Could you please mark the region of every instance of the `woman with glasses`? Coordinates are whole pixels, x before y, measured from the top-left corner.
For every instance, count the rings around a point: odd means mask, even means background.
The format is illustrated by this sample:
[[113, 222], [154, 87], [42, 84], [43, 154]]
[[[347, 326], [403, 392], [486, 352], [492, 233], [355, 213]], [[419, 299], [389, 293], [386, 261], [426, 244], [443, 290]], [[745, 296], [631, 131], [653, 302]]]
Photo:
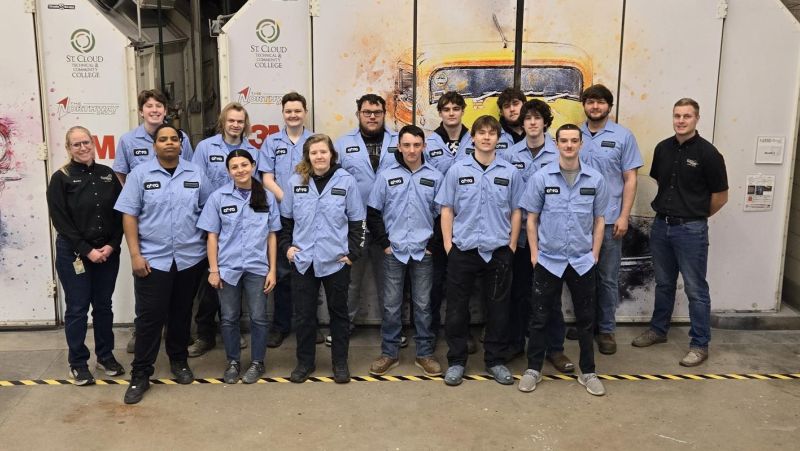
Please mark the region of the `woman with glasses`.
[[47, 191], [49, 213], [56, 232], [56, 270], [65, 294], [65, 328], [71, 377], [78, 386], [95, 384], [95, 379], [88, 367], [89, 350], [85, 344], [88, 311], [91, 305], [97, 367], [110, 376], [124, 375], [125, 370], [116, 360], [112, 352], [114, 348], [112, 298], [119, 267], [119, 255], [122, 232], [121, 215], [113, 209], [122, 187], [111, 168], [95, 162], [95, 150], [90, 131], [84, 127], [74, 126], [67, 131], [65, 141], [69, 161], [52, 175]]

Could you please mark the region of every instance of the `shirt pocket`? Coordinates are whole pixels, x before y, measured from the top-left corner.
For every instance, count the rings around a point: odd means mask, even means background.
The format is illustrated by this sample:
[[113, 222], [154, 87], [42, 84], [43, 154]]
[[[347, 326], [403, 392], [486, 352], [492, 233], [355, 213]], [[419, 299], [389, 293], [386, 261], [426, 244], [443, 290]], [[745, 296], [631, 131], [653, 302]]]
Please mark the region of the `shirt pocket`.
[[347, 223], [346, 208], [346, 196], [342, 195], [333, 195], [330, 192], [320, 199], [320, 205], [322, 213], [325, 215], [326, 220], [336, 228], [344, 227]]
[[577, 195], [572, 203], [572, 210], [581, 227], [581, 231], [591, 231], [593, 225], [594, 217], [593, 211], [594, 207], [595, 195]]

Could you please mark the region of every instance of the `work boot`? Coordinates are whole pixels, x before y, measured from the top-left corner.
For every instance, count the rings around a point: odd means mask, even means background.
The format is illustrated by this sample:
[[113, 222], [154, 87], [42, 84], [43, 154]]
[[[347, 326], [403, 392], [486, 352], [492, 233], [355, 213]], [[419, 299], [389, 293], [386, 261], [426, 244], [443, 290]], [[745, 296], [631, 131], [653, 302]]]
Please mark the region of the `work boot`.
[[399, 364], [399, 359], [390, 357], [385, 355], [382, 355], [374, 361], [371, 365], [369, 369], [369, 374], [376, 376], [382, 376], [386, 374], [389, 370], [398, 366]]
[[599, 333], [595, 338], [598, 344], [598, 349], [601, 354], [612, 355], [616, 353], [617, 347], [614, 334], [612, 333]]
[[648, 329], [633, 340], [631, 344], [635, 347], [648, 347], [654, 344], [663, 343], [667, 342], [667, 337], [659, 334], [651, 329]]
[[708, 357], [708, 351], [705, 349], [692, 347], [683, 359], [678, 363], [682, 366], [687, 367], [693, 367], [699, 365], [705, 361]]

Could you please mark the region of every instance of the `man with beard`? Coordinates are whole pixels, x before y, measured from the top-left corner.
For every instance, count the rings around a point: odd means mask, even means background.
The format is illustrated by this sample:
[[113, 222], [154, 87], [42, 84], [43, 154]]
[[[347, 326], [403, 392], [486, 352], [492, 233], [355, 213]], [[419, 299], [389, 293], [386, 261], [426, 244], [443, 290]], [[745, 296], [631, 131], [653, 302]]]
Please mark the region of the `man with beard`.
[[520, 114], [523, 105], [527, 100], [525, 95], [521, 90], [514, 88], [507, 88], [500, 93], [497, 100], [497, 104], [500, 111], [500, 116], [499, 120], [502, 128], [502, 131], [497, 144], [497, 151], [500, 156], [513, 145], [523, 140], [526, 136], [522, 125], [523, 119]]

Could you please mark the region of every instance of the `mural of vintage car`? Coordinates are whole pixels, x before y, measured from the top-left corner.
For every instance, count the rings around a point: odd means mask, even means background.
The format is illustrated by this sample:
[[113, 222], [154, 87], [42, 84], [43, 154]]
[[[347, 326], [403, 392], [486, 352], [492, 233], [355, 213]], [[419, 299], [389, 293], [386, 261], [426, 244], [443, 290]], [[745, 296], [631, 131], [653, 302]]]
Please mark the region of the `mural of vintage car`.
[[[416, 60], [417, 79], [416, 102], [416, 124], [428, 131], [435, 129], [440, 121], [436, 107], [439, 96], [448, 91], [457, 91], [465, 98], [467, 105], [463, 121], [469, 127], [477, 117], [485, 114], [498, 115], [496, 100], [502, 90], [513, 85], [514, 65], [514, 50], [500, 42], [461, 42], [455, 43], [424, 45], [419, 47]], [[577, 123], [585, 119], [580, 99], [581, 91], [592, 83], [592, 60], [585, 51], [571, 44], [547, 42], [524, 42], [521, 72], [521, 88], [529, 99], [536, 98], [546, 101], [553, 108], [554, 118], [553, 129], [567, 122]], [[414, 97], [413, 87], [414, 81], [411, 50], [398, 60], [394, 95], [390, 107], [398, 127], [414, 122], [412, 116]]]

